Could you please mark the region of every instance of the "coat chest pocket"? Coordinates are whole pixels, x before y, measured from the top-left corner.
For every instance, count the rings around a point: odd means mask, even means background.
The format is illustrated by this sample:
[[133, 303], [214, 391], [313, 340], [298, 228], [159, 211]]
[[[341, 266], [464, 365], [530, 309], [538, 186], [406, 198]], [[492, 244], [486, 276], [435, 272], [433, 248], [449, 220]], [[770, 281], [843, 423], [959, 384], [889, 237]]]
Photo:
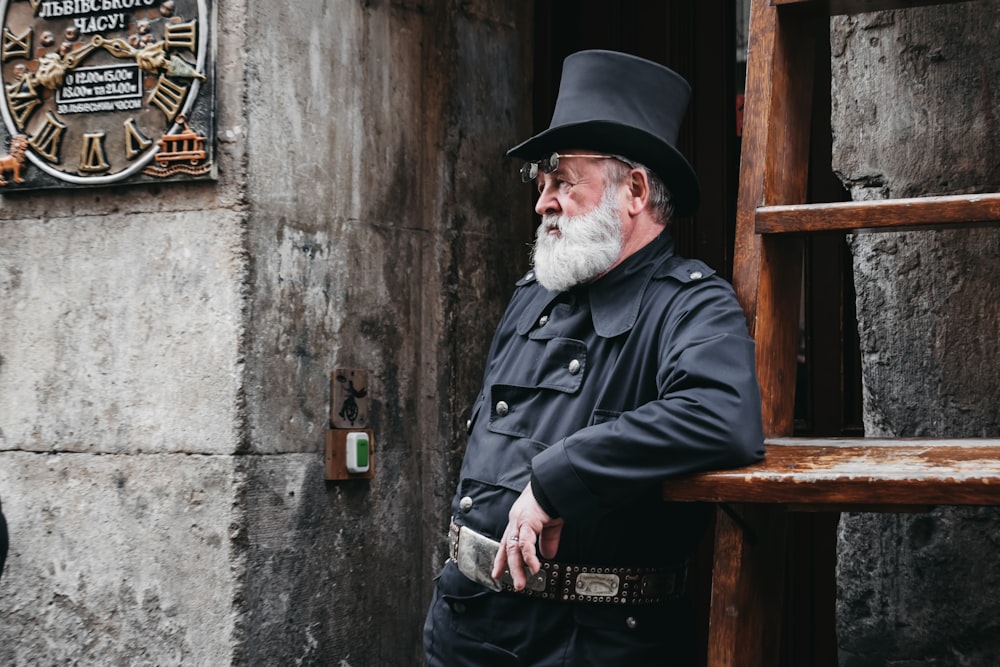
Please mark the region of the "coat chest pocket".
[[587, 370], [587, 347], [582, 341], [563, 338], [547, 341], [544, 354], [538, 357], [533, 357], [522, 367], [502, 377], [489, 378], [493, 383], [488, 387], [489, 401], [489, 431], [516, 437], [530, 437], [537, 432], [539, 420], [552, 419], [552, 401], [554, 397], [578, 394]]
[[538, 364], [535, 380], [535, 387], [543, 389], [550, 389], [567, 393], [576, 393], [579, 389], [586, 374], [587, 366], [587, 347], [582, 341], [566, 338], [556, 338], [547, 342], [545, 352]]

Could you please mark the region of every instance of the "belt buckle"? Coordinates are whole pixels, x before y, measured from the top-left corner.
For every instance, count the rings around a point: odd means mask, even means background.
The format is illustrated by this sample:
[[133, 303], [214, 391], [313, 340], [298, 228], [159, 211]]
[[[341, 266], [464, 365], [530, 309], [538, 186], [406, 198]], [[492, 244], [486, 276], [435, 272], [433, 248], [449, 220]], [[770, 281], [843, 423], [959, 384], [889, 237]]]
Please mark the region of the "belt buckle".
[[458, 537], [454, 557], [459, 570], [468, 578], [498, 593], [502, 588], [501, 584], [489, 576], [498, 549], [500, 544], [476, 532], [461, 526], [458, 530]]
[[457, 562], [458, 556], [458, 552], [460, 531], [460, 527], [452, 520], [449, 527], [449, 555], [452, 560]]
[[[493, 565], [500, 543], [463, 526], [453, 525], [454, 537], [452, 557], [461, 573], [469, 579], [497, 592], [507, 589], [513, 590], [513, 580], [508, 570], [504, 572], [499, 582], [491, 577]], [[541, 569], [538, 574], [533, 574], [525, 567], [525, 575], [527, 579], [526, 589], [535, 592], [544, 592], [546, 588], [546, 574]]]

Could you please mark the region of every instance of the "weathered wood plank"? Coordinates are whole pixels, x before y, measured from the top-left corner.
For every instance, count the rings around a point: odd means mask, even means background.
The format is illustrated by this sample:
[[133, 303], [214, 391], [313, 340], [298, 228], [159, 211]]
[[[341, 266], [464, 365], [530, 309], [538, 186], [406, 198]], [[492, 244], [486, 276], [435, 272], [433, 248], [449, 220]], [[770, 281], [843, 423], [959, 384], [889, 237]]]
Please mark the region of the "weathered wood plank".
[[860, 230], [881, 231], [894, 231], [909, 228], [946, 227], [967, 224], [1000, 223], [1000, 193], [984, 194], [944, 196], [867, 201], [770, 206], [757, 208], [755, 219], [755, 231], [759, 234], [777, 234], [811, 232]]
[[780, 506], [755, 505], [735, 508], [730, 512], [717, 512], [711, 609], [709, 618], [710, 638], [706, 663], [712, 667], [768, 666], [780, 664], [780, 646], [784, 598], [787, 516]]
[[803, 246], [800, 239], [763, 237], [755, 232], [755, 211], [758, 206], [805, 202], [808, 184], [809, 138], [813, 78], [814, 40], [820, 26], [824, 28], [812, 19], [777, 21], [777, 12], [764, 1], [752, 3], [744, 137], [737, 212], [733, 285], [748, 320], [749, 329], [756, 342], [758, 376], [763, 394], [770, 398], [763, 405], [764, 432], [770, 436], [791, 434], [794, 394], [795, 356], [798, 335], [799, 279]]
[[914, 8], [915, 7], [963, 2], [969, 0], [771, 0], [770, 4], [777, 7], [789, 7], [805, 9], [812, 9], [832, 15], [845, 14], [852, 14], [877, 11]]
[[664, 498], [676, 501], [697, 501], [789, 504], [800, 508], [810, 505], [846, 509], [852, 506], [865, 506], [867, 510], [902, 508], [917, 505], [1000, 505], [1000, 439], [860, 439], [818, 440], [782, 438], [767, 440], [767, 455], [764, 461], [746, 468], [698, 474], [664, 483]]

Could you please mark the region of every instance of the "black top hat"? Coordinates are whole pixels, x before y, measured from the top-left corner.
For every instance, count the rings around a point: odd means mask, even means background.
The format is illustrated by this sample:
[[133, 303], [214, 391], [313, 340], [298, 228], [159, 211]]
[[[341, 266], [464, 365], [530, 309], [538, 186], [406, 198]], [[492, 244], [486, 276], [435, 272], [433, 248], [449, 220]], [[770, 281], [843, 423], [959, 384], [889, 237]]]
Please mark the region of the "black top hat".
[[644, 164], [660, 177], [671, 192], [676, 216], [692, 215], [699, 204], [700, 190], [696, 173], [675, 146], [678, 133], [691, 93], [690, 85], [679, 75], [665, 66], [628, 54], [602, 50], [576, 52], [565, 59], [557, 101], [549, 128], [508, 151], [507, 155], [534, 161], [558, 150], [578, 149], [616, 154]]

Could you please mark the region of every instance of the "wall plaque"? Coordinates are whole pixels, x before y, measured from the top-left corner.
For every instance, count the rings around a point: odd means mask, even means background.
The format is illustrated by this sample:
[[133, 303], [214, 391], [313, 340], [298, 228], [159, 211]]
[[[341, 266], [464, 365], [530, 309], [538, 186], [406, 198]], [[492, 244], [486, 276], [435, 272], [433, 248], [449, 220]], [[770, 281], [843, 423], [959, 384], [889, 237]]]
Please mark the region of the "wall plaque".
[[214, 151], [214, 47], [211, 0], [0, 0], [2, 31], [0, 46], [0, 80], [4, 89], [0, 104], [5, 132], [0, 140], [0, 192], [12, 190], [215, 178]]

